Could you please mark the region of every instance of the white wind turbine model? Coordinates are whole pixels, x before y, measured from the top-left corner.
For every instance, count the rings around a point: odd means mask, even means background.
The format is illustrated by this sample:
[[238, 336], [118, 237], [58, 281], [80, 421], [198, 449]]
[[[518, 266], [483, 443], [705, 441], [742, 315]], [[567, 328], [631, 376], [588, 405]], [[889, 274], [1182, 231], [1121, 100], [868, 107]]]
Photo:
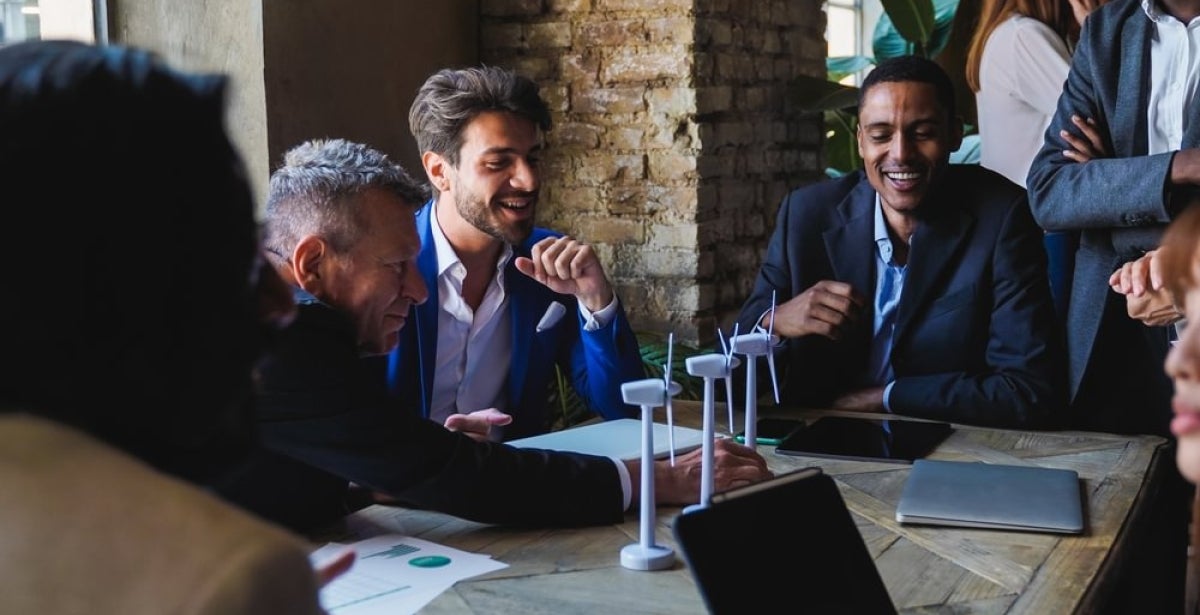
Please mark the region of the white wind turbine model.
[[[626, 545], [621, 552], [621, 566], [637, 570], [659, 570], [672, 566], [675, 560], [672, 548], [655, 544], [656, 503], [654, 473], [653, 416], [654, 407], [666, 405], [669, 424], [673, 423], [671, 399], [682, 390], [681, 386], [670, 379], [673, 344], [673, 333], [668, 339], [668, 356], [662, 379], [652, 378], [623, 383], [621, 389], [624, 402], [631, 405], [639, 405], [641, 410], [640, 531], [640, 539], [638, 543]], [[672, 463], [674, 462], [672, 441]]]
[[744, 431], [745, 445], [752, 447], [756, 446], [757, 394], [757, 357], [766, 355], [773, 388], [775, 402], [779, 405], [779, 392], [775, 368], [773, 351], [781, 342], [780, 338], [773, 333], [774, 317], [776, 302], [775, 294], [773, 291], [768, 329], [764, 331], [759, 327], [753, 332], [735, 336], [730, 344], [735, 344], [738, 352], [747, 356], [746, 372], [745, 423]]
[[699, 503], [685, 507], [684, 512], [707, 507], [710, 501], [714, 485], [713, 467], [714, 463], [715, 413], [715, 378], [725, 378], [730, 409], [730, 423], [732, 432], [732, 371], [740, 364], [740, 360], [733, 356], [733, 344], [727, 350], [724, 337], [718, 329], [724, 353], [713, 353], [689, 357], [685, 362], [690, 375], [704, 378], [702, 459], [701, 489]]

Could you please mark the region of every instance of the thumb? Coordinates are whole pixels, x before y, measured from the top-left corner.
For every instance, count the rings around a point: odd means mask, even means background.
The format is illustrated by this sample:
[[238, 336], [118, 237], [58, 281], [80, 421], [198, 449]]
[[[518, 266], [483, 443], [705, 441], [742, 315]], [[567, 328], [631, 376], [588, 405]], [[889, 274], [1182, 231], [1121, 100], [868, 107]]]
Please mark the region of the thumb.
[[497, 425], [501, 426], [506, 425], [512, 422], [513, 417], [494, 408], [483, 409], [472, 414], [481, 418], [491, 425]]
[[536, 271], [534, 263], [529, 257], [519, 256], [514, 259], [514, 264], [519, 271], [528, 276], [536, 279]]

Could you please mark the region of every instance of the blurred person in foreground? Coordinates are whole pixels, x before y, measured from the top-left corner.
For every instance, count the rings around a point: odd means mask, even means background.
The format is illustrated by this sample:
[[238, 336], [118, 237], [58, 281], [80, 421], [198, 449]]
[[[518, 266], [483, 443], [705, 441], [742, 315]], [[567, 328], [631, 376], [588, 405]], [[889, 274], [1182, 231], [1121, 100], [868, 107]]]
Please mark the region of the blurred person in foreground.
[[252, 370], [269, 332], [293, 316], [284, 285], [261, 259], [250, 189], [223, 125], [225, 78], [176, 72], [144, 50], [39, 40], [0, 48], [0, 177], [9, 232], [0, 249], [10, 268], [0, 309], [0, 334], [7, 359], [0, 373], [0, 549], [5, 563], [0, 578], [0, 613], [193, 614], [321, 613], [316, 587], [351, 564], [352, 553], [314, 575], [303, 540], [235, 508], [192, 485], [229, 475], [255, 446], [251, 408]]

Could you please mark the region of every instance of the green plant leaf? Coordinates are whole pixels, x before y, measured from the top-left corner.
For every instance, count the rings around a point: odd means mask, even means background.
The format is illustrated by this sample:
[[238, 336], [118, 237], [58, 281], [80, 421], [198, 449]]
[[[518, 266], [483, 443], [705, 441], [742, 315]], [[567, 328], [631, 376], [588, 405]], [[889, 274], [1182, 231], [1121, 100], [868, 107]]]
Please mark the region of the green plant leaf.
[[950, 37], [959, 0], [881, 0], [885, 11], [877, 23], [873, 36], [873, 54], [876, 61], [903, 55], [914, 54], [933, 58], [944, 48]]
[[[858, 169], [863, 165], [858, 150], [856, 137], [857, 117], [852, 113], [840, 110], [825, 112], [825, 124], [827, 129], [825, 151], [826, 155], [827, 175], [840, 176]], [[831, 174], [829, 170], [833, 170], [837, 174]]]
[[829, 81], [838, 82], [846, 77], [857, 73], [874, 64], [874, 60], [866, 56], [841, 56], [827, 58], [826, 62], [827, 76]]
[[[880, 0], [886, 14], [879, 19], [881, 23], [886, 19], [890, 22], [905, 40], [911, 43], [924, 55], [928, 55], [929, 45], [935, 25], [933, 5], [932, 0]], [[881, 57], [876, 53], [876, 58]]]
[[790, 87], [791, 99], [802, 112], [820, 112], [841, 109], [851, 109], [857, 106], [858, 89], [816, 77], [801, 76], [792, 80]]

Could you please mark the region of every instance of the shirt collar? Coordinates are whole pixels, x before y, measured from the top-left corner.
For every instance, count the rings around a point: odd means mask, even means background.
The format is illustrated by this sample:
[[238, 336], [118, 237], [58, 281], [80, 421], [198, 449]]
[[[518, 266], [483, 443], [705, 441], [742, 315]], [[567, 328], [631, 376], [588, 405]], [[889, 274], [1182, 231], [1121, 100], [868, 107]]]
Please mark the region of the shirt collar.
[[[460, 263], [460, 259], [445, 235], [437, 218], [436, 200], [434, 200], [430, 208], [429, 216], [434, 247], [436, 251], [437, 269], [437, 276], [440, 277], [456, 264]], [[497, 273], [502, 271], [514, 254], [512, 246], [506, 242], [497, 264]]]
[[886, 264], [892, 264], [893, 248], [887, 226], [882, 209], [881, 199], [877, 192], [875, 196], [874, 217], [874, 238], [881, 261]]

